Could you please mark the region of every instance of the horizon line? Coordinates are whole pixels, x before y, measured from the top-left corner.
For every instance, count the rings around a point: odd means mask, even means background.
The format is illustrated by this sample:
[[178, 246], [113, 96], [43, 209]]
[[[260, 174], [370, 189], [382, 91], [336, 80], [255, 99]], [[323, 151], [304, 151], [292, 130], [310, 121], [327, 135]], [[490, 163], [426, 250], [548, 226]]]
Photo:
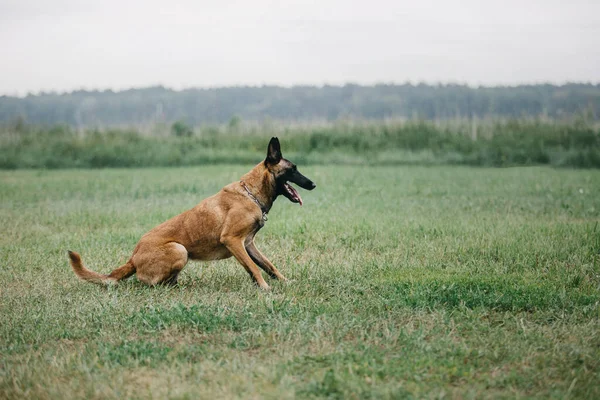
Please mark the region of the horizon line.
[[565, 81], [560, 83], [547, 81], [514, 83], [510, 84], [472, 84], [464, 82], [448, 81], [444, 82], [440, 81], [433, 82], [408, 80], [403, 82], [392, 81], [388, 82], [359, 83], [350, 81], [343, 83], [298, 83], [289, 85], [273, 83], [264, 83], [256, 84], [238, 83], [227, 85], [186, 86], [179, 88], [159, 83], [144, 85], [115, 88], [106, 87], [102, 88], [96, 87], [92, 88], [83, 86], [79, 88], [61, 90], [51, 89], [41, 89], [38, 91], [29, 91], [24, 94], [4, 93], [0, 94], [0, 97], [18, 98], [37, 97], [47, 95], [67, 95], [81, 92], [98, 93], [112, 92], [116, 94], [130, 91], [160, 88], [174, 92], [183, 92], [193, 90], [217, 90], [239, 88], [280, 88], [284, 89], [303, 88], [316, 88], [320, 89], [328, 87], [341, 88], [349, 86], [354, 86], [363, 88], [385, 86], [414, 86], [445, 87], [454, 86], [475, 89], [516, 88], [520, 87], [547, 86], [562, 87], [575, 85], [596, 87], [600, 86], [600, 81], [595, 82], [587, 81]]

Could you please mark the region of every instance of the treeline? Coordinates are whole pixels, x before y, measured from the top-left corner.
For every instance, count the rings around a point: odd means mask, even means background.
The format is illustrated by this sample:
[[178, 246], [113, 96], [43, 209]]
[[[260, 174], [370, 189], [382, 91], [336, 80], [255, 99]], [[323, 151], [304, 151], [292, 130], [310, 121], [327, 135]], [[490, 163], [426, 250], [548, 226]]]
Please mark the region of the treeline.
[[91, 168], [116, 167], [179, 166], [224, 163], [254, 164], [264, 158], [266, 145], [270, 136], [278, 136], [281, 140], [285, 155], [302, 164], [353, 164], [374, 165], [397, 164], [457, 164], [491, 166], [546, 165], [593, 168], [600, 168], [600, 133], [597, 126], [581, 119], [566, 123], [527, 119], [490, 122], [479, 124], [472, 122], [459, 122], [437, 123], [422, 121], [394, 122], [339, 122], [321, 125], [286, 127], [232, 124], [194, 129], [180, 122], [173, 124], [171, 130], [150, 135], [133, 130], [78, 130], [65, 125], [46, 128], [20, 123], [0, 131], [0, 169], [26, 168]]
[[444, 85], [409, 84], [364, 86], [349, 84], [343, 86], [295, 86], [290, 88], [274, 86], [173, 90], [162, 87], [154, 87], [121, 91], [77, 91], [63, 94], [47, 93], [20, 98], [0, 96], [0, 123], [11, 123], [17, 119], [30, 123], [46, 125], [63, 124], [80, 128], [135, 127], [139, 128], [160, 123], [170, 124], [178, 120], [193, 126], [228, 123], [232, 118], [240, 118], [245, 121], [333, 121], [346, 118], [371, 120], [392, 119], [412, 119], [443, 120], [449, 119], [545, 117], [552, 119], [565, 119], [581, 115], [596, 121], [600, 116], [600, 85], [584, 84], [569, 84], [558, 86], [549, 84], [508, 87], [472, 87], [454, 84]]

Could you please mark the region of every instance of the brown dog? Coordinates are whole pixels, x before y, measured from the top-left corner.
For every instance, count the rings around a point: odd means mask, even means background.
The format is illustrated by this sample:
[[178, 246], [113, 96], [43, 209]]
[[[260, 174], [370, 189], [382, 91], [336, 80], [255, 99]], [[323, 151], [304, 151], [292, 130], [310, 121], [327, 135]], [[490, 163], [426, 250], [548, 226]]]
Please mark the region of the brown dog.
[[71, 265], [76, 275], [83, 280], [100, 284], [110, 284], [129, 277], [136, 273], [139, 280], [150, 285], [165, 283], [175, 285], [179, 273], [190, 259], [201, 260], [217, 260], [234, 256], [262, 289], [269, 289], [258, 267], [266, 271], [271, 277], [283, 280], [287, 280], [277, 269], [254, 245], [254, 236], [263, 227], [270, 209], [278, 195], [283, 195], [293, 202], [302, 205], [302, 200], [298, 192], [286, 182], [292, 182], [307, 190], [312, 190], [317, 186], [310, 180], [298, 172], [295, 165], [282, 157], [278, 138], [272, 138], [269, 144], [266, 159], [241, 178], [240, 182], [235, 182], [228, 185], [215, 195], [204, 200], [192, 209], [182, 213], [159, 225], [144, 235], [135, 248], [131, 257], [125, 264], [105, 276], [87, 269], [83, 264], [79, 254], [69, 251]]

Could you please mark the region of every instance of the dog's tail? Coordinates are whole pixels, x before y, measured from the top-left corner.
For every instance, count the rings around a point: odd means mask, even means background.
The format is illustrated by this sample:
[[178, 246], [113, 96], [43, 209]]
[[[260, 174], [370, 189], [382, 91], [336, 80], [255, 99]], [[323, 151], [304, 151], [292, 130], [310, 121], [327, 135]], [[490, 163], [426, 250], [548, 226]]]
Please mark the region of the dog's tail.
[[108, 275], [99, 274], [86, 268], [83, 263], [79, 254], [75, 252], [68, 251], [71, 266], [74, 272], [80, 279], [97, 284], [115, 284], [119, 281], [128, 277], [134, 274], [136, 270], [131, 260], [113, 271]]

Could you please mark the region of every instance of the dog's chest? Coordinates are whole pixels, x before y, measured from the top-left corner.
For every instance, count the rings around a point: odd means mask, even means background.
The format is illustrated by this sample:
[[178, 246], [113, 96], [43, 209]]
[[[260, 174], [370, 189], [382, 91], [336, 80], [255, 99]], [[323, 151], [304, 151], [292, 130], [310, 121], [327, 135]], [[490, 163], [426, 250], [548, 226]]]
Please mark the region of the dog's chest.
[[256, 222], [255, 222], [251, 231], [244, 241], [246, 246], [247, 245], [252, 242], [255, 236], [265, 224], [265, 220], [259, 219], [258, 218]]
[[255, 221], [250, 237], [251, 235], [252, 237], [257, 233], [265, 226], [266, 220], [260, 218]]
[[268, 216], [266, 212], [263, 212], [261, 217], [257, 222], [257, 227], [258, 225], [257, 231], [261, 229], [265, 224], [268, 219]]

